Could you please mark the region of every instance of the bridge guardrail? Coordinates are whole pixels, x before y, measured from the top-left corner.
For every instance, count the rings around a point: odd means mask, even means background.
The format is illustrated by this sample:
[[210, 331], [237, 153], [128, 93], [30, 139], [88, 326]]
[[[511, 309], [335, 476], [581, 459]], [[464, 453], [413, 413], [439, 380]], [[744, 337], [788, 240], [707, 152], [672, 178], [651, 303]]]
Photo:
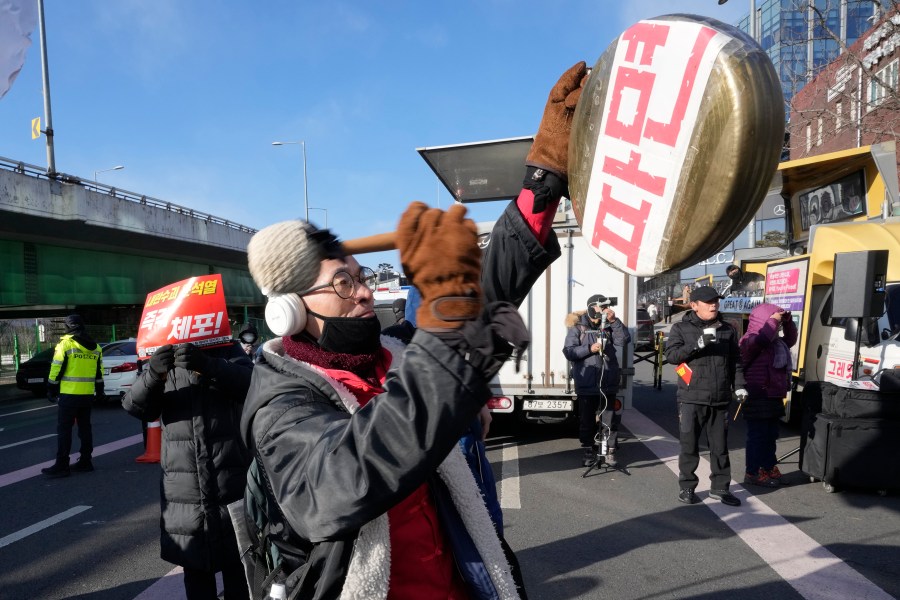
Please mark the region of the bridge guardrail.
[[251, 234], [256, 233], [255, 229], [207, 213], [166, 201], [88, 180], [75, 176], [57, 172], [53, 178], [47, 172], [45, 168], [0, 156], [0, 168], [41, 179], [54, 180], [70, 184], [77, 185], [124, 200], [163, 209], [172, 212], [213, 223]]

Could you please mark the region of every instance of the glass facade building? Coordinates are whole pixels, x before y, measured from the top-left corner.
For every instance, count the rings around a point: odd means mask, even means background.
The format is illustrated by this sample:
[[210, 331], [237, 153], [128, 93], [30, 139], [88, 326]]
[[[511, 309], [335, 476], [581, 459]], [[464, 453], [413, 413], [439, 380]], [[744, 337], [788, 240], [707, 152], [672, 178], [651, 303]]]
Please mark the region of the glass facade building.
[[[852, 45], [873, 23], [874, 18], [881, 14], [883, 0], [816, 0], [812, 3], [808, 0], [764, 0], [755, 3], [757, 40], [775, 65], [787, 101], [826, 65], [835, 59], [841, 52], [841, 42], [846, 47]], [[749, 33], [749, 13], [735, 25], [740, 29]]]

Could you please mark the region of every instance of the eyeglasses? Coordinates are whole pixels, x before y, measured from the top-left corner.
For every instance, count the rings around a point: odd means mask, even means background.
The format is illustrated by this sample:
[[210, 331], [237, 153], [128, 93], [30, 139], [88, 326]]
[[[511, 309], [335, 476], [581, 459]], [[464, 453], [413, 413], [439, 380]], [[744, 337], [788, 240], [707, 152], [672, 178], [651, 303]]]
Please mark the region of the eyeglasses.
[[377, 277], [374, 271], [367, 267], [361, 267], [358, 275], [354, 277], [345, 271], [339, 271], [335, 273], [331, 282], [313, 287], [297, 294], [303, 296], [315, 291], [331, 287], [336, 294], [343, 299], [350, 299], [354, 297], [357, 289], [357, 283], [364, 285], [370, 289], [374, 289], [377, 283]]

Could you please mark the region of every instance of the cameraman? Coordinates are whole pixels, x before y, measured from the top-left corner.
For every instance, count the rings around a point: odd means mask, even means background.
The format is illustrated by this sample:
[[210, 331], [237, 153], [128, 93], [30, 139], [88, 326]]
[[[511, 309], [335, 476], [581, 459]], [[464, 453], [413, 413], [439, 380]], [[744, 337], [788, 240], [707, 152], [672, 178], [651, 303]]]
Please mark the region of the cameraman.
[[572, 370], [579, 407], [579, 440], [583, 453], [582, 464], [587, 467], [594, 463], [598, 450], [594, 440], [598, 429], [598, 411], [603, 411], [610, 429], [606, 465], [615, 466], [614, 452], [617, 447], [617, 433], [622, 414], [616, 414], [616, 395], [618, 391], [620, 369], [614, 346], [623, 346], [632, 340], [630, 334], [611, 308], [612, 303], [606, 296], [595, 294], [588, 299], [586, 311], [577, 311], [567, 315], [566, 322], [568, 329], [563, 350], [564, 357], [572, 363]]

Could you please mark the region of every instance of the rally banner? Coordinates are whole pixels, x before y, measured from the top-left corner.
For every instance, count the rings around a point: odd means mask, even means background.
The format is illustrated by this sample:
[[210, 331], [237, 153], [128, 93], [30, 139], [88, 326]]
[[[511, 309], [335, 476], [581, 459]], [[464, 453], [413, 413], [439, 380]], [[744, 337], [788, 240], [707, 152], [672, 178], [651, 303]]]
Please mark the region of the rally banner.
[[176, 345], [189, 342], [200, 347], [222, 346], [232, 343], [230, 324], [227, 316], [224, 292], [220, 274], [215, 274], [188, 278], [151, 292], [147, 295], [137, 336], [137, 351], [139, 359], [148, 358], [161, 346], [168, 344]]

